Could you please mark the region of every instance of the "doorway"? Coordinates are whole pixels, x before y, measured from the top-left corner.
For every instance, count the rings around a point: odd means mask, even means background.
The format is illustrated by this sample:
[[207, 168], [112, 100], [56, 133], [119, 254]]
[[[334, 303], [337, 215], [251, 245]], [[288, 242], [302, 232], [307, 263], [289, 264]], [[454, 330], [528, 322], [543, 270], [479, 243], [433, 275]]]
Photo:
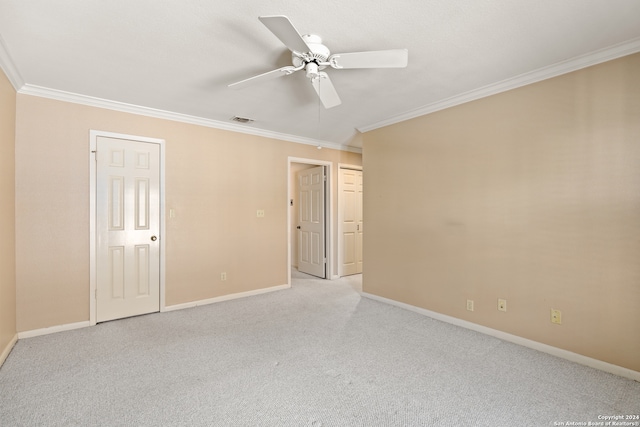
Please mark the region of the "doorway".
[[[300, 198], [298, 184], [298, 176], [299, 172], [312, 169], [321, 166], [326, 177], [324, 196], [324, 206], [322, 210], [324, 215], [324, 226], [318, 238], [324, 243], [324, 274], [317, 276], [330, 279], [337, 277], [334, 273], [333, 251], [331, 235], [332, 231], [332, 213], [333, 213], [331, 192], [332, 162], [301, 158], [289, 157], [288, 162], [288, 232], [288, 283], [291, 284], [291, 272], [292, 268], [297, 270], [300, 265], [300, 243], [302, 226], [299, 221], [300, 209]], [[308, 239], [312, 234], [307, 234]]]
[[297, 209], [294, 210], [297, 215], [296, 227], [297, 241], [297, 257], [298, 271], [321, 278], [326, 278], [327, 263], [325, 233], [326, 223], [325, 199], [327, 175], [325, 166], [317, 166], [299, 171], [296, 175], [297, 196]]
[[362, 166], [339, 164], [338, 175], [338, 260], [339, 277], [363, 273], [363, 240], [364, 232], [363, 209], [363, 171]]

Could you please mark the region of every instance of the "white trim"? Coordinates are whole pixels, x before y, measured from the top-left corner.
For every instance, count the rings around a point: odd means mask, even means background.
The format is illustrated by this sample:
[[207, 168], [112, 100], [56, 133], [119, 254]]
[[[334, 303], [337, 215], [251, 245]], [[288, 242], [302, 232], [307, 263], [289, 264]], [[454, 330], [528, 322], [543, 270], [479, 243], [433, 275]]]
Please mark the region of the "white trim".
[[0, 355], [0, 368], [11, 352], [11, 351], [15, 345], [18, 340], [18, 335], [14, 334], [13, 338], [11, 339]]
[[359, 165], [355, 165], [342, 163], [338, 163], [338, 183], [337, 206], [338, 211], [337, 214], [337, 231], [338, 235], [337, 258], [338, 265], [337, 268], [338, 271], [337, 278], [342, 277], [343, 273], [342, 269], [343, 253], [343, 238], [342, 225], [343, 225], [341, 213], [341, 206], [344, 182], [340, 171], [343, 169], [363, 171], [363, 167]]
[[89, 321], [90, 325], [96, 325], [96, 302], [95, 298], [97, 274], [96, 263], [96, 214], [96, 175], [97, 169], [95, 153], [97, 145], [97, 137], [105, 137], [123, 139], [141, 142], [158, 144], [160, 149], [160, 241], [160, 290], [159, 312], [165, 311], [165, 258], [166, 248], [165, 193], [165, 140], [156, 138], [143, 137], [104, 131], [90, 130], [89, 145], [90, 143], [89, 158], [89, 166], [90, 181], [89, 185], [90, 199], [90, 224], [89, 228], [90, 250], [90, 277], [89, 284], [90, 288], [89, 297], [89, 306], [90, 310]]
[[145, 116], [190, 124], [240, 133], [315, 146], [319, 146], [327, 148], [358, 153], [362, 153], [362, 148], [347, 146], [338, 143], [271, 131], [255, 128], [250, 125], [242, 125], [162, 110], [89, 96], [28, 84], [24, 84], [18, 93], [34, 96], [83, 105]]
[[160, 145], [160, 214], [159, 220], [160, 232], [160, 276], [159, 278], [160, 282], [159, 286], [160, 298], [160, 304], [159, 308], [160, 312], [164, 312], [166, 303], [166, 243], [167, 239], [166, 228], [166, 220], [165, 216], [166, 212], [166, 199], [165, 190], [166, 176], [165, 172], [166, 158], [166, 149], [165, 140], [161, 139], [159, 143]]
[[254, 296], [262, 294], [292, 288], [287, 284], [243, 292], [225, 295], [208, 299], [173, 305], [165, 307], [164, 311], [167, 312], [196, 307], [231, 300]]
[[435, 312], [422, 308], [365, 292], [362, 292], [361, 295], [368, 298], [395, 306], [441, 321], [471, 330], [545, 353], [586, 366], [640, 382], [640, 372], [609, 363], [535, 341], [490, 328], [454, 317]]
[[[332, 237], [333, 223], [333, 215], [332, 178], [333, 162], [313, 159], [293, 157], [288, 157], [287, 164], [287, 189], [286, 202], [288, 207], [291, 191], [291, 163], [299, 163], [320, 166], [327, 166], [327, 181], [325, 198], [326, 200], [326, 214], [327, 220], [325, 232], [325, 240], [327, 254], [326, 275], [328, 279], [333, 280], [337, 278], [333, 269], [333, 241]], [[288, 284], [291, 285], [291, 266], [292, 262], [291, 253], [291, 209], [287, 208], [287, 264]]]
[[66, 331], [74, 330], [92, 326], [91, 321], [83, 321], [80, 322], [65, 324], [39, 329], [21, 332], [17, 334], [18, 339], [22, 339], [35, 337], [45, 335]]
[[406, 112], [369, 125], [359, 127], [357, 131], [366, 132], [387, 126], [472, 101], [548, 79], [635, 53], [640, 52], [640, 37], [626, 42], [570, 59], [498, 82], [441, 100]]
[[96, 213], [97, 209], [96, 204], [97, 167], [96, 160], [97, 140], [98, 134], [95, 130], [90, 130], [89, 145], [90, 143], [89, 154], [89, 202], [90, 206], [89, 241], [90, 245], [89, 286], [89, 321], [91, 325], [96, 325], [96, 291], [97, 287], [96, 280], [97, 269], [96, 267], [97, 263], [96, 248], [97, 243], [96, 228]]
[[346, 169], [362, 171], [363, 170], [363, 166], [359, 165], [348, 164], [344, 163], [338, 163], [338, 168], [341, 169]]
[[[218, 297], [186, 303], [169, 306], [165, 306], [161, 307], [161, 311], [166, 312], [189, 308], [230, 300], [242, 298], [292, 288], [286, 284], [238, 293], [225, 295]], [[2, 357], [9, 354], [10, 350], [18, 339], [23, 339], [60, 332], [73, 330], [87, 327], [94, 326], [96, 322], [88, 321], [60, 325], [28, 331], [20, 332], [14, 337], [14, 340], [10, 346], [8, 346], [0, 357], [0, 366], [2, 363]]]
[[6, 45], [3, 39], [0, 34], [0, 67], [4, 72], [10, 82], [17, 92], [25, 85], [25, 81], [20, 74], [13, 60], [6, 47]]

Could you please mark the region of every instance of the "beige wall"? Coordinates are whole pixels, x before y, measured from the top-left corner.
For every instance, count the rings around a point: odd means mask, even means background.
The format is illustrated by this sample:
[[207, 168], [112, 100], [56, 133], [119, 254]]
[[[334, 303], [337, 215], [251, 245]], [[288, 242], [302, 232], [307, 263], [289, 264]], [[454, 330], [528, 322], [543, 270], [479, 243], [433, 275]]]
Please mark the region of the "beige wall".
[[16, 307], [15, 252], [15, 176], [14, 162], [16, 103], [16, 91], [0, 69], [0, 365], [9, 351], [9, 347], [16, 337]]
[[[367, 133], [364, 137], [365, 196], [364, 209], [366, 222], [364, 291], [455, 317], [637, 371], [640, 365], [640, 56], [637, 54]], [[550, 308], [562, 310], [563, 325], [550, 323]], [[507, 313], [497, 311], [497, 298], [507, 298]], [[475, 300], [475, 312], [466, 311], [466, 299]]]
[[[175, 218], [166, 218], [166, 305], [172, 305], [287, 284], [287, 173], [289, 156], [337, 162], [361, 163], [361, 155], [237, 133], [18, 94], [16, 142], [16, 196], [17, 330], [24, 331], [89, 320], [89, 130], [97, 130], [166, 139], [166, 208], [175, 210]], [[256, 209], [265, 209], [266, 218], [256, 218]], [[221, 283], [219, 274], [227, 272], [227, 281]]]

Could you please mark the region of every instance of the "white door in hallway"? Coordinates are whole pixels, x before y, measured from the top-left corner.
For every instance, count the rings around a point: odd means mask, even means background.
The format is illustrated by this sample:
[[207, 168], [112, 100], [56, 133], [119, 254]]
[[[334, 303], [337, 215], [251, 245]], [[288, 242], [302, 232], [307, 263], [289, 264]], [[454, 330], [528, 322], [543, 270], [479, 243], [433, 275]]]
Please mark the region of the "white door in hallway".
[[341, 185], [339, 221], [340, 221], [342, 237], [341, 266], [341, 276], [363, 273], [363, 174], [361, 170], [344, 169], [340, 169], [341, 178]]
[[298, 172], [299, 209], [298, 222], [298, 270], [321, 278], [326, 278], [325, 230], [325, 191], [326, 175], [324, 166], [318, 166]]
[[160, 144], [99, 136], [97, 140], [96, 151], [96, 231], [97, 235], [96, 262], [96, 321], [100, 322], [159, 311], [160, 303], [160, 247], [159, 243], [160, 219]]

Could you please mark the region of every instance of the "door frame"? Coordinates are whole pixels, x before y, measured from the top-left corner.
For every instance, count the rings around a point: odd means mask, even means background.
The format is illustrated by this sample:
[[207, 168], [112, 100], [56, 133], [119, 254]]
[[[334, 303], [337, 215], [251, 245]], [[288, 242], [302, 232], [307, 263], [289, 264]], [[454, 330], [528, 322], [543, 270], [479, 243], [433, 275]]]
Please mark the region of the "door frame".
[[291, 232], [291, 211], [289, 202], [291, 191], [291, 163], [298, 163], [307, 164], [311, 166], [323, 166], [327, 167], [326, 174], [327, 179], [325, 189], [325, 248], [327, 255], [326, 274], [326, 279], [334, 280], [339, 276], [334, 275], [333, 264], [333, 242], [332, 235], [333, 225], [332, 180], [333, 162], [313, 159], [293, 157], [288, 157], [287, 162], [287, 193], [286, 197], [287, 215], [287, 268], [288, 286], [291, 286], [292, 251], [291, 242], [292, 237]]
[[344, 169], [363, 171], [363, 167], [360, 165], [355, 165], [342, 163], [338, 163], [338, 183], [337, 206], [337, 211], [338, 219], [337, 223], [338, 245], [337, 249], [338, 269], [338, 276], [343, 277], [342, 273], [343, 241], [343, 235], [342, 230], [343, 228], [340, 214], [341, 210], [342, 197], [344, 186], [341, 170]]
[[165, 229], [165, 140], [96, 130], [90, 130], [89, 170], [90, 180], [89, 188], [90, 196], [89, 209], [90, 225], [89, 244], [90, 248], [89, 309], [89, 325], [96, 325], [96, 306], [97, 272], [97, 199], [97, 164], [96, 159], [97, 137], [104, 137], [122, 139], [138, 142], [158, 144], [160, 149], [160, 209], [159, 213], [160, 233], [160, 243], [159, 247], [160, 255], [159, 289], [160, 295], [160, 312], [165, 312]]

